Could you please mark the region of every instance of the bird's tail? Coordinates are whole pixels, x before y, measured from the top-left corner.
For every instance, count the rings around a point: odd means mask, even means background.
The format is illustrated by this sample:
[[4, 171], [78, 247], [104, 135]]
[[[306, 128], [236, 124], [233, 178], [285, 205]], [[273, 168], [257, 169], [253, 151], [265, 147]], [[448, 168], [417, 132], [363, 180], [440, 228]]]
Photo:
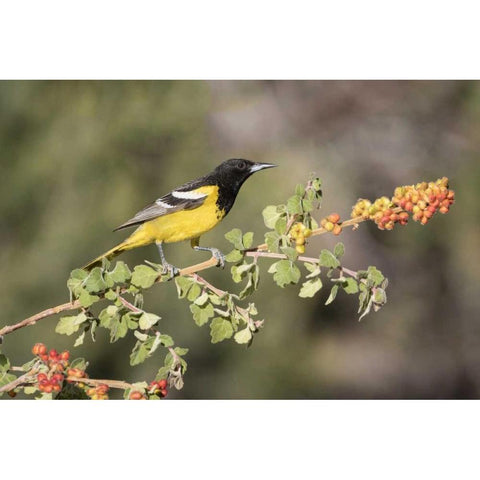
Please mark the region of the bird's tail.
[[86, 265], [82, 267], [85, 270], [89, 271], [97, 266], [101, 266], [103, 258], [110, 260], [123, 252], [149, 243], [144, 240], [143, 235], [139, 235], [135, 232], [134, 234], [121, 243], [106, 252], [90, 262]]

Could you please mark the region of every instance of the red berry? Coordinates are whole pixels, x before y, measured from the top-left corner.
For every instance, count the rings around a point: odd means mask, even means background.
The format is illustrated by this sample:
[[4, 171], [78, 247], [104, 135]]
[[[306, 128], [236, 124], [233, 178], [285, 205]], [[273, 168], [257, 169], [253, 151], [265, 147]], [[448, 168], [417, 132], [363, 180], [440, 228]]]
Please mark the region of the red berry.
[[162, 379], [157, 382], [159, 388], [161, 389], [165, 389], [167, 385], [167, 383], [166, 379]]
[[52, 359], [56, 359], [58, 357], [58, 353], [55, 349], [51, 349], [49, 353], [49, 357]]
[[168, 393], [167, 389], [162, 389], [161, 392], [160, 391], [162, 397], [166, 397]]
[[40, 381], [47, 380], [47, 375], [44, 373], [39, 373], [37, 376], [37, 381], [42, 382]]

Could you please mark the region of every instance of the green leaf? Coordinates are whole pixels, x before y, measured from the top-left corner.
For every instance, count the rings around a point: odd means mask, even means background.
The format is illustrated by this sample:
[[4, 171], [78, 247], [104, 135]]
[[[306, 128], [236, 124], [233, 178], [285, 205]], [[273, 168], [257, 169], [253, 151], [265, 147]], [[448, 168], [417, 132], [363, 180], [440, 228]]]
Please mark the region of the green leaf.
[[233, 229], [229, 232], [225, 234], [225, 238], [231, 243], [234, 245], [235, 249], [239, 250], [243, 250], [244, 248], [243, 243], [243, 239], [241, 230], [237, 228], [236, 228], [234, 229]]
[[150, 313], [144, 312], [139, 319], [139, 324], [140, 329], [144, 330], [148, 330], [149, 329], [159, 321], [161, 317], [152, 313]]
[[160, 333], [159, 338], [163, 346], [168, 348], [174, 345], [174, 341], [173, 341], [172, 337], [166, 334], [161, 334]]
[[142, 342], [146, 341], [148, 337], [148, 334], [144, 333], [139, 332], [141, 331], [135, 330], [134, 332], [134, 336], [139, 340]]
[[194, 301], [194, 304], [199, 306], [202, 307], [208, 302], [209, 298], [209, 294], [205, 291]]
[[149, 337], [145, 342], [137, 341], [130, 355], [130, 366], [134, 366], [144, 362], [148, 357], [150, 353], [151, 347], [153, 343], [153, 337]]
[[1, 371], [5, 372], [9, 370], [10, 368], [10, 363], [8, 359], [4, 354], [0, 354], [0, 373]]
[[125, 316], [120, 317], [117, 315], [112, 318], [110, 325], [110, 342], [113, 343], [121, 338], [125, 337], [128, 332], [128, 325]]
[[338, 284], [335, 284], [332, 288], [329, 296], [326, 302], [325, 301], [325, 305], [327, 305], [333, 302], [337, 294], [338, 290]]
[[313, 211], [314, 207], [313, 200], [308, 198], [304, 198], [301, 203], [302, 211], [305, 213], [309, 213]]
[[297, 184], [295, 188], [295, 194], [298, 196], [302, 197], [305, 193], [305, 188], [303, 184]]
[[93, 303], [97, 302], [100, 298], [100, 297], [96, 295], [92, 295], [86, 291], [87, 290], [82, 289], [78, 299], [82, 307], [86, 308], [90, 307]]
[[24, 390], [23, 390], [26, 395], [30, 395], [36, 393], [38, 389], [37, 388], [36, 386], [28, 386], [24, 387]]
[[132, 274], [128, 266], [122, 261], [118, 261], [115, 266], [114, 270], [105, 274], [105, 277], [111, 279], [115, 283], [124, 283], [131, 279]]
[[83, 312], [75, 316], [70, 316], [62, 317], [59, 321], [55, 329], [55, 332], [60, 334], [71, 335], [79, 329], [81, 324], [87, 320], [87, 316]]
[[88, 277], [88, 272], [82, 269], [75, 269], [70, 273], [70, 277], [67, 282], [67, 286], [76, 298], [80, 293], [83, 288], [83, 284], [84, 280]]
[[187, 299], [192, 302], [196, 300], [200, 295], [201, 294], [201, 290], [200, 286], [196, 283], [194, 283], [191, 287], [187, 295]]
[[328, 268], [337, 268], [340, 264], [340, 263], [333, 253], [328, 250], [324, 249], [322, 249], [320, 254], [319, 261], [320, 266], [322, 266]]
[[[0, 387], [1, 387], [8, 384], [13, 381], [17, 378], [14, 374], [7, 373], [7, 371], [0, 371]], [[0, 397], [2, 394], [4, 393], [0, 393]]]
[[83, 344], [86, 331], [85, 329], [77, 338], [74, 343], [74, 347], [76, 347]]
[[286, 246], [280, 248], [281, 252], [287, 256], [288, 260], [292, 261], [292, 262], [296, 260], [298, 256], [298, 253], [295, 248]]
[[301, 276], [300, 271], [297, 266], [293, 264], [288, 260], [281, 260], [277, 262], [270, 267], [269, 272], [271, 271], [274, 266], [273, 280], [282, 288], [286, 285], [291, 283], [296, 284], [299, 280]]
[[369, 266], [367, 271], [368, 275], [367, 278], [372, 281], [375, 286], [377, 286], [381, 285], [385, 278], [381, 272], [377, 268], [373, 266]]
[[343, 243], [340, 242], [336, 244], [334, 248], [334, 254], [337, 259], [339, 259], [343, 256], [345, 252], [345, 248]]
[[286, 233], [287, 224], [287, 220], [285, 216], [283, 216], [279, 218], [275, 224], [275, 232], [279, 234], [280, 235], [282, 235]]
[[236, 263], [242, 260], [244, 257], [243, 253], [240, 251], [235, 249], [230, 252], [230, 253], [226, 255], [225, 260], [230, 263]]
[[277, 221], [284, 213], [280, 212], [279, 211], [277, 206], [270, 205], [270, 206], [265, 207], [263, 211], [262, 210], [262, 214], [266, 227], [271, 229], [275, 228], [275, 225]]
[[90, 293], [97, 293], [102, 291], [106, 289], [107, 287], [102, 275], [102, 269], [99, 267], [94, 267], [91, 271], [85, 281], [84, 286], [86, 290]]
[[288, 213], [292, 215], [297, 214], [301, 214], [303, 213], [302, 204], [302, 199], [299, 195], [295, 195], [291, 197], [290, 197], [287, 202], [287, 209]]
[[385, 290], [384, 290], [380, 288], [376, 288], [373, 295], [373, 299], [374, 303], [380, 306], [384, 305], [386, 303], [387, 299]]
[[144, 265], [137, 265], [134, 269], [131, 279], [131, 283], [136, 286], [142, 288], [148, 288], [152, 286], [158, 278], [160, 276], [160, 272], [148, 266]]
[[243, 245], [244, 249], [248, 249], [252, 247], [253, 243], [253, 239], [254, 233], [252, 232], [246, 232], [243, 236]]
[[357, 281], [353, 278], [346, 278], [344, 282], [342, 283], [342, 287], [347, 294], [356, 294], [359, 290]]
[[248, 344], [251, 340], [253, 336], [253, 335], [249, 327], [247, 326], [246, 328], [239, 331], [234, 335], [234, 339], [237, 343], [242, 344]]
[[252, 263], [247, 263], [240, 265], [236, 266], [232, 266], [231, 269], [232, 278], [235, 283], [239, 283], [254, 266], [254, 264]]
[[[35, 358], [22, 365], [21, 367], [24, 372], [27, 372], [31, 370], [33, 366], [37, 361], [37, 358]], [[0, 371], [2, 369], [1, 365], [0, 367]]]
[[317, 279], [307, 281], [307, 282], [303, 283], [302, 287], [299, 293], [299, 296], [303, 298], [307, 298], [312, 297], [322, 288], [322, 280], [319, 278], [315, 278]]
[[194, 304], [190, 304], [190, 311], [192, 312], [195, 323], [199, 326], [201, 326], [208, 322], [209, 319], [214, 316], [214, 308], [212, 304], [209, 303], [202, 307], [198, 305]]
[[107, 299], [111, 301], [115, 301], [117, 298], [117, 294], [115, 291], [111, 290], [107, 290], [104, 295], [106, 299]]
[[313, 178], [311, 181], [312, 188], [316, 191], [315, 192], [322, 194], [321, 193], [321, 188], [322, 182], [320, 178]]
[[265, 235], [265, 240], [269, 252], [278, 253], [281, 237], [281, 235], [276, 232], [272, 231], [273, 232], [267, 232]]
[[227, 320], [220, 317], [215, 317], [212, 321], [210, 325], [211, 333], [210, 331], [211, 337], [211, 343], [217, 343], [229, 338], [233, 335], [233, 328], [231, 322]]
[[195, 282], [194, 279], [188, 277], [182, 276], [180, 276], [175, 278], [175, 282], [177, 289], [178, 297], [180, 298], [184, 298], [187, 294], [192, 285], [196, 283]]
[[174, 350], [177, 355], [182, 356], [187, 354], [189, 350], [188, 348], [179, 347], [175, 347], [175, 349]]

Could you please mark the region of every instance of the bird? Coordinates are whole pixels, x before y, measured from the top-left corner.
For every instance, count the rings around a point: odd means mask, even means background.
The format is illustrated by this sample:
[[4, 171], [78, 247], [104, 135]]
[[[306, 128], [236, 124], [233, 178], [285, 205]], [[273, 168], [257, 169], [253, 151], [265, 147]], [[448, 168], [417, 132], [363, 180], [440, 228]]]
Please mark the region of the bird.
[[179, 269], [166, 261], [162, 245], [186, 240], [190, 240], [192, 248], [198, 251], [209, 251], [216, 260], [218, 265], [223, 267], [225, 258], [219, 249], [211, 247], [200, 247], [199, 242], [200, 236], [215, 227], [230, 211], [242, 185], [254, 172], [277, 166], [273, 164], [254, 162], [250, 160], [239, 158], [233, 158], [225, 161], [219, 165], [210, 173], [197, 179], [187, 182], [154, 201], [118, 227], [114, 231], [137, 226], [136, 230], [125, 240], [87, 264], [82, 268], [88, 271], [102, 264], [103, 258], [110, 260], [125, 251], [155, 243], [158, 249], [162, 265], [162, 273], [167, 274], [172, 278], [179, 273]]

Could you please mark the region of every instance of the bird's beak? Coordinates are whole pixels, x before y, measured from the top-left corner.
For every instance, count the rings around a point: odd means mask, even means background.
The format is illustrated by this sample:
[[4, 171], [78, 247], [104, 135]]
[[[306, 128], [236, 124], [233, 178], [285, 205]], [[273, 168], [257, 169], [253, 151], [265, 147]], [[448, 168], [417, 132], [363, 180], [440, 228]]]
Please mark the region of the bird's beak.
[[253, 173], [260, 170], [270, 168], [276, 167], [277, 165], [265, 163], [255, 163], [254, 165], [250, 167], [250, 172]]

